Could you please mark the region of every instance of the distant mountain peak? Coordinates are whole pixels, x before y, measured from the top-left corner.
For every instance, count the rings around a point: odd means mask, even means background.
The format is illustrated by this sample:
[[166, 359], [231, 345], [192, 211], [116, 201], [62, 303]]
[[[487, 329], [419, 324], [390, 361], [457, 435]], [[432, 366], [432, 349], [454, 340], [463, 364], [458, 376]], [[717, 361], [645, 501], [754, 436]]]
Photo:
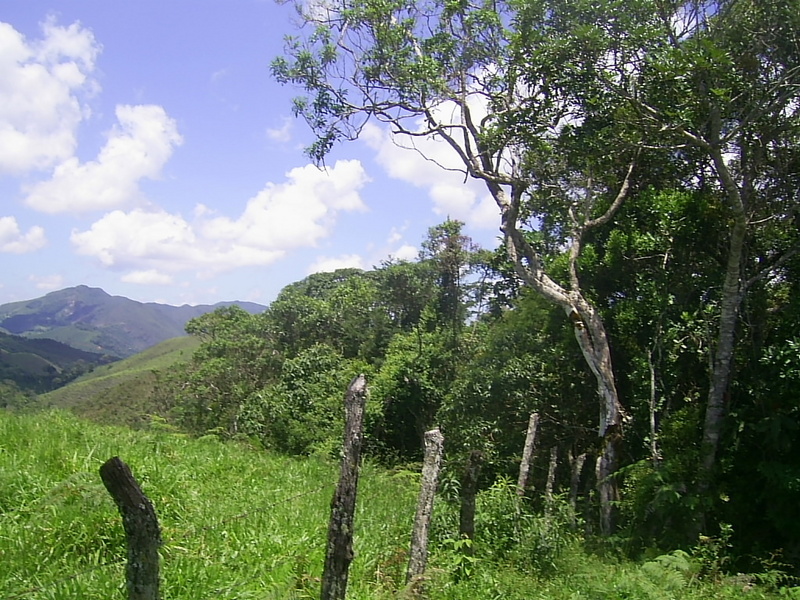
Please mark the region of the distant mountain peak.
[[190, 319], [212, 311], [217, 307], [235, 304], [252, 313], [262, 312], [266, 307], [250, 302], [223, 302], [212, 305], [184, 305], [179, 307], [165, 304], [139, 302], [120, 296], [112, 296], [102, 289], [85, 285], [76, 286], [51, 292], [40, 298], [0, 305], [0, 330], [25, 337], [53, 339], [78, 349], [90, 352], [98, 352], [122, 358], [132, 355], [170, 338], [185, 335], [184, 327]]

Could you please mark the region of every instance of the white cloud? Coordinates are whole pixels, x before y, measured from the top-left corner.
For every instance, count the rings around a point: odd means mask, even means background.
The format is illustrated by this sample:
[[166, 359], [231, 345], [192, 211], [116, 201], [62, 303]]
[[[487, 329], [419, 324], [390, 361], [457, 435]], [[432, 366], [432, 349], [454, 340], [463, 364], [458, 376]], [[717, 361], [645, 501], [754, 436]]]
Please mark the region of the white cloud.
[[31, 227], [26, 233], [23, 234], [15, 217], [11, 216], [0, 217], [0, 252], [19, 254], [31, 252], [39, 249], [45, 246], [47, 242], [43, 227], [35, 226]]
[[[426, 190], [433, 203], [433, 210], [438, 215], [463, 221], [470, 227], [484, 229], [496, 228], [499, 224], [499, 210], [495, 208], [493, 215], [487, 210], [487, 206], [497, 206], [489, 195], [483, 182], [468, 177], [462, 172], [463, 164], [449, 145], [441, 139], [425, 138], [410, 139], [401, 137], [395, 139], [389, 131], [369, 122], [363, 129], [361, 139], [376, 152], [376, 159], [390, 177], [404, 181]], [[407, 146], [413, 142], [414, 147]]]
[[291, 141], [291, 133], [294, 120], [284, 116], [281, 127], [277, 128], [268, 128], [266, 131], [268, 138], [274, 141], [283, 143]]
[[190, 222], [180, 216], [157, 209], [137, 209], [127, 212], [119, 210], [106, 214], [85, 231], [72, 231], [71, 240], [79, 254], [93, 257], [106, 267], [127, 272], [126, 281], [137, 283], [151, 283], [176, 272], [195, 271], [200, 278], [241, 267], [268, 265], [280, 259], [290, 250], [303, 247], [312, 247], [332, 233], [339, 212], [365, 210], [359, 191], [368, 180], [360, 162], [354, 161], [337, 161], [333, 167], [323, 171], [311, 165], [294, 169], [287, 173], [287, 181], [281, 184], [270, 184], [248, 201], [241, 215], [235, 219], [217, 216], [201, 208], [194, 210], [194, 220]]
[[44, 276], [38, 276], [32, 275], [28, 277], [28, 280], [34, 283], [37, 289], [45, 291], [50, 291], [63, 288], [65, 280], [63, 276], [59, 274]]
[[344, 268], [352, 268], [365, 269], [364, 258], [356, 254], [350, 254], [336, 257], [319, 256], [308, 270], [308, 274], [327, 272], [332, 272]]
[[419, 250], [416, 246], [406, 244], [401, 246], [394, 251], [390, 253], [390, 257], [403, 261], [414, 261], [418, 258]]
[[121, 277], [122, 282], [146, 285], [165, 285], [173, 283], [173, 277], [167, 274], [162, 273], [155, 269], [150, 269], [148, 270], [143, 270], [133, 271]]
[[8, 23], [0, 23], [0, 172], [22, 173], [35, 169], [44, 169], [70, 157], [75, 152], [77, 127], [89, 110], [81, 104], [80, 95], [95, 93], [98, 84], [91, 78], [100, 47], [90, 31], [75, 23], [67, 27], [60, 27], [51, 19], [42, 24], [42, 39], [29, 41]]
[[174, 147], [183, 143], [175, 122], [162, 107], [154, 105], [119, 105], [116, 110], [118, 125], [112, 129], [96, 160], [81, 164], [76, 157], [68, 158], [56, 167], [50, 180], [35, 184], [28, 191], [26, 202], [30, 207], [46, 213], [77, 212], [126, 208], [141, 201], [138, 184], [144, 178], [155, 179], [159, 177], [162, 168], [172, 155]]
[[402, 232], [395, 227], [393, 227], [390, 232], [390, 233], [386, 243], [393, 244], [401, 240], [403, 236]]
[[200, 230], [203, 236], [210, 239], [225, 240], [257, 248], [288, 250], [293, 248], [315, 246], [318, 241], [329, 235], [339, 212], [366, 210], [358, 192], [368, 180], [361, 163], [356, 160], [336, 161], [333, 168], [322, 170], [312, 165], [295, 168], [287, 173], [287, 182], [279, 185], [269, 184], [253, 198], [249, 200], [243, 213], [236, 221], [224, 216], [207, 220]]

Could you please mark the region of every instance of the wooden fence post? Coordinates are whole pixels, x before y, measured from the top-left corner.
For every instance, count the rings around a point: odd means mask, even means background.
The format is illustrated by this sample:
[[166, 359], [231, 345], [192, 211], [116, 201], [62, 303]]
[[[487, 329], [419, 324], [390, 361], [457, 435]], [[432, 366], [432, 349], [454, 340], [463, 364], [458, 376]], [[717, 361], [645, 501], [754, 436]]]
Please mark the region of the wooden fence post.
[[554, 499], [553, 496], [558, 458], [558, 446], [553, 446], [550, 450], [550, 455], [547, 479], [546, 481], [544, 498], [545, 498], [545, 515], [548, 519], [552, 515], [552, 511]]
[[414, 585], [414, 581], [420, 578], [425, 570], [427, 562], [427, 555], [428, 535], [433, 509], [434, 499], [442, 457], [444, 438], [439, 429], [437, 428], [424, 433], [425, 445], [425, 453], [422, 471], [422, 478], [416, 514], [413, 528], [409, 562], [407, 574], [407, 583]]
[[346, 591], [349, 567], [353, 557], [352, 543], [353, 537], [353, 526], [362, 442], [363, 418], [367, 392], [366, 380], [363, 374], [351, 380], [345, 399], [346, 420], [340, 478], [332, 502], [326, 556], [323, 573], [321, 600], [344, 600]]
[[[475, 529], [476, 499], [478, 488], [478, 479], [483, 456], [481, 452], [477, 450], [473, 450], [469, 455], [461, 481], [460, 496], [459, 533], [461, 537], [474, 541]], [[474, 553], [471, 545], [465, 546], [465, 553], [470, 555]]]
[[143, 492], [132, 474], [129, 466], [117, 457], [113, 457], [100, 467], [100, 476], [106, 488], [113, 498], [121, 514], [127, 539], [127, 568], [126, 572], [128, 596], [128, 600], [159, 600], [159, 558], [158, 549], [162, 543], [160, 530], [156, 514], [151, 502]]
[[539, 418], [538, 412], [534, 412], [530, 415], [520, 468], [517, 489], [517, 494], [521, 497], [525, 495], [526, 489], [528, 484], [529, 476], [535, 445], [535, 441]]

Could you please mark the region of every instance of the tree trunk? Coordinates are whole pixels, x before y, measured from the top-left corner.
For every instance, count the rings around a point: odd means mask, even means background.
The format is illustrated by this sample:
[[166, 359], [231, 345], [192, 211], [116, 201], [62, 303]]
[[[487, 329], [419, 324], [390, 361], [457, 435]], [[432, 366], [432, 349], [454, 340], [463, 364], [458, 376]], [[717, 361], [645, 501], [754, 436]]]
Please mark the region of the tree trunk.
[[548, 473], [545, 488], [545, 515], [548, 519], [552, 514], [553, 500], [553, 489], [554, 489], [558, 455], [558, 446], [553, 446], [550, 450], [550, 455]]
[[407, 582], [418, 589], [427, 563], [427, 554], [428, 534], [433, 511], [434, 499], [442, 457], [444, 438], [438, 428], [425, 432], [425, 454], [422, 472], [422, 479], [413, 529], [407, 577]]
[[616, 525], [616, 511], [615, 506], [619, 499], [619, 491], [615, 475], [619, 465], [618, 449], [620, 444], [613, 434], [605, 437], [603, 441], [603, 446], [597, 460], [596, 472], [598, 493], [600, 504], [600, 532], [604, 537], [613, 533]]
[[[701, 498], [707, 494], [713, 481], [718, 449], [726, 412], [725, 402], [732, 366], [738, 313], [744, 292], [743, 275], [743, 260], [748, 226], [744, 198], [725, 161], [716, 138], [721, 127], [718, 123], [718, 115], [713, 113], [712, 130], [715, 134], [714, 143], [709, 151], [719, 178], [727, 197], [733, 216], [733, 221], [720, 303], [720, 319], [716, 345], [711, 361], [711, 372], [700, 454], [697, 488]], [[703, 528], [704, 513], [699, 524]]]
[[741, 302], [741, 263], [744, 245], [745, 227], [734, 226], [732, 235], [720, 309], [720, 320], [716, 346], [711, 364], [712, 368], [703, 431], [700, 466], [698, 477], [698, 490], [702, 495], [710, 489], [716, 463], [716, 456], [722, 431], [726, 410], [725, 400], [731, 372], [739, 307]]
[[648, 349], [647, 356], [650, 383], [649, 396], [649, 417], [650, 437], [649, 441], [651, 460], [654, 469], [659, 469], [661, 462], [661, 455], [658, 442], [658, 437], [659, 433], [658, 426], [658, 412], [659, 408], [658, 393], [656, 382], [656, 369], [653, 360], [652, 351]]
[[570, 483], [569, 502], [571, 509], [571, 514], [572, 528], [576, 528], [577, 518], [577, 499], [580, 483], [581, 476], [586, 458], [586, 453], [582, 453], [576, 457], [572, 456], [571, 450], [569, 456], [569, 460], [571, 468], [571, 476]]
[[127, 539], [127, 556], [126, 581], [129, 600], [159, 600], [159, 556], [158, 549], [162, 542], [160, 529], [153, 505], [141, 489], [127, 464], [117, 457], [113, 457], [100, 467], [100, 476], [106, 488], [113, 498], [123, 519], [123, 525]]
[[[542, 260], [517, 228], [518, 211], [523, 189], [513, 188], [510, 196], [499, 185], [486, 182], [502, 212], [502, 230], [505, 234], [506, 248], [518, 274], [524, 282], [543, 296], [563, 309], [572, 323], [575, 335], [585, 361], [595, 376], [600, 407], [598, 434], [602, 442], [601, 459], [598, 468], [598, 485], [601, 518], [600, 529], [603, 536], [613, 533], [615, 522], [615, 504], [619, 497], [618, 483], [614, 476], [619, 466], [623, 435], [623, 422], [627, 418], [619, 399], [605, 327], [598, 312], [581, 294], [575, 262], [580, 254], [582, 233], [588, 228], [605, 223], [614, 212], [610, 208], [603, 217], [586, 223], [575, 234], [570, 252], [571, 289], [567, 290], [551, 279], [544, 271]], [[627, 193], [632, 164], [613, 206], [618, 206]]]
[[353, 379], [348, 389], [345, 400], [346, 420], [340, 478], [332, 501], [326, 555], [323, 572], [321, 600], [344, 600], [347, 586], [349, 566], [353, 558], [352, 544], [353, 536], [353, 525], [357, 491], [362, 440], [363, 418], [367, 392], [366, 380], [363, 374]]
[[517, 495], [521, 497], [524, 496], [528, 485], [530, 471], [532, 463], [539, 417], [538, 412], [533, 412], [530, 416], [520, 465], [517, 489]]
[[616, 506], [619, 500], [619, 489], [616, 475], [619, 465], [623, 436], [623, 424], [625, 414], [618, 397], [611, 361], [611, 353], [602, 321], [594, 308], [580, 296], [575, 296], [575, 312], [569, 315], [574, 324], [575, 334], [587, 363], [594, 374], [598, 385], [598, 395], [601, 400], [599, 426], [598, 432], [602, 445], [598, 466], [598, 492], [600, 504], [600, 533], [606, 537], [614, 532], [616, 524]]

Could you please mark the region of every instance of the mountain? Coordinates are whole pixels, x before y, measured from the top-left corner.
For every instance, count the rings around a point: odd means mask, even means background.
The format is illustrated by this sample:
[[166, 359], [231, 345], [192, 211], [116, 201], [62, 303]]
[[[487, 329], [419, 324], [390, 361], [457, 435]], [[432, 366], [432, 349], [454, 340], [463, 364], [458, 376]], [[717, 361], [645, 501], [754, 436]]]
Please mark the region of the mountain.
[[108, 356], [77, 349], [50, 339], [29, 339], [0, 332], [0, 382], [12, 382], [17, 389], [28, 392], [45, 392], [65, 384], [80, 375], [112, 360]]
[[110, 295], [101, 289], [82, 285], [49, 293], [41, 298], [0, 305], [0, 331], [32, 339], [49, 339], [58, 341], [77, 349], [118, 358], [128, 357], [168, 339], [185, 335], [184, 327], [189, 320], [218, 308], [234, 304], [251, 313], [263, 312], [265, 306], [248, 302], [224, 302], [213, 305], [177, 306], [154, 303], [142, 303], [123, 297]]

